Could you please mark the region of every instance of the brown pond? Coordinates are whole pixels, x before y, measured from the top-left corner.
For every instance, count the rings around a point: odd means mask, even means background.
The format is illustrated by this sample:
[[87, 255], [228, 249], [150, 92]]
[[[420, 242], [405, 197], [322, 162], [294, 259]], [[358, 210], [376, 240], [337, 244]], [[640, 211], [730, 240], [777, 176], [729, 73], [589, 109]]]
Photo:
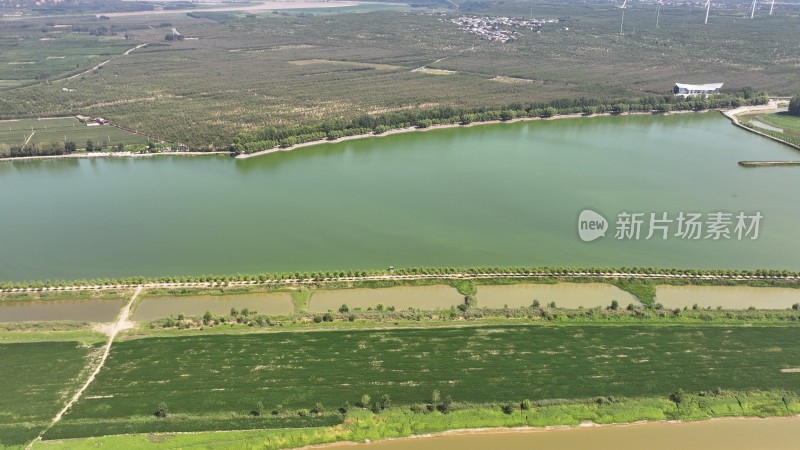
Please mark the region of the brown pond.
[[590, 449], [595, 450], [751, 450], [757, 449], [772, 450], [795, 450], [799, 448], [798, 435], [800, 428], [800, 417], [787, 418], [751, 419], [730, 419], [685, 423], [653, 423], [619, 426], [566, 428], [546, 431], [490, 431], [486, 433], [454, 434], [441, 436], [383, 441], [367, 444], [352, 444], [335, 448], [343, 448], [371, 450], [438, 450], [442, 449], [479, 450], [496, 448], [506, 450], [527, 450], [531, 449], [556, 450]]
[[503, 308], [506, 304], [510, 308], [531, 306], [534, 300], [538, 300], [542, 306], [555, 302], [557, 307], [573, 308], [586, 307], [609, 306], [613, 300], [617, 300], [622, 308], [631, 303], [639, 304], [638, 300], [632, 295], [612, 285], [600, 283], [573, 283], [539, 284], [533, 283], [529, 284], [491, 285], [479, 285], [476, 296], [479, 307]]
[[86, 300], [57, 300], [35, 301], [8, 301], [0, 302], [0, 322], [41, 321], [58, 321], [62, 320], [96, 322], [112, 322], [120, 311], [124, 300], [108, 300], [88, 299]]
[[745, 309], [751, 306], [761, 309], [784, 309], [789, 308], [796, 303], [800, 303], [800, 289], [763, 287], [735, 286], [681, 286], [659, 285], [656, 290], [656, 296], [655, 301], [669, 308], [691, 307], [695, 304], [702, 308], [709, 307], [715, 308], [719, 306], [728, 309]]
[[144, 297], [133, 314], [133, 321], [144, 321], [173, 316], [183, 313], [188, 316], [201, 316], [207, 311], [217, 314], [228, 314], [232, 308], [242, 309], [247, 308], [260, 314], [275, 315], [291, 314], [293, 310], [293, 305], [290, 294], [286, 292], [242, 294], [234, 295], [206, 295], [174, 297]]
[[382, 304], [386, 307], [394, 306], [398, 310], [412, 308], [431, 310], [449, 308], [464, 302], [464, 297], [456, 289], [446, 285], [434, 285], [432, 286], [400, 286], [387, 288], [371, 289], [358, 288], [354, 289], [324, 290], [313, 291], [309, 304], [309, 310], [313, 312], [325, 312], [329, 310], [336, 311], [345, 303], [350, 309], [359, 307], [364, 309]]

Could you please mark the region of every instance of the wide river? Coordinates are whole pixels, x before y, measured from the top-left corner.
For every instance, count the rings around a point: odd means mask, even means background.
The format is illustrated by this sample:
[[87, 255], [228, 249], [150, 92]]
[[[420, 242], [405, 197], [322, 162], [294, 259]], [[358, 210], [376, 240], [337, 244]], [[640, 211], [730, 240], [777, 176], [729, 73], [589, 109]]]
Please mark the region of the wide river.
[[[128, 159], [19, 161], [0, 163], [0, 280], [63, 279], [122, 276], [353, 269], [416, 266], [599, 265], [722, 268], [800, 268], [800, 210], [797, 206], [800, 172], [797, 167], [741, 168], [738, 160], [798, 160], [798, 152], [732, 126], [722, 115], [715, 112], [662, 117], [632, 116], [516, 123], [402, 134], [324, 145], [244, 160], [227, 157], [163, 157]], [[577, 232], [578, 213], [586, 207], [602, 213], [613, 226], [619, 212], [668, 213], [673, 220], [679, 212], [762, 213], [758, 239], [685, 240], [674, 236], [678, 226], [672, 222], [668, 239], [646, 239], [648, 222], [637, 239], [615, 240], [613, 231], [591, 243], [581, 242]]]

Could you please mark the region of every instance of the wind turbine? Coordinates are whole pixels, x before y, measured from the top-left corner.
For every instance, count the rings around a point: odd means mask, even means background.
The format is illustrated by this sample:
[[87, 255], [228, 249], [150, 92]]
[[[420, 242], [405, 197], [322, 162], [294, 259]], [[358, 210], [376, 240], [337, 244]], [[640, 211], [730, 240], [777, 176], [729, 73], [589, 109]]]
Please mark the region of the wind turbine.
[[772, 15], [773, 14], [773, 10], [775, 2], [775, 0], [772, 0], [771, 4], [770, 9], [769, 15]]
[[709, 12], [710, 13], [711, 0], [707, 0], [706, 5], [706, 12], [704, 25], [708, 23]]
[[749, 18], [753, 19], [754, 18], [754, 14], [756, 6], [756, 4], [757, 0], [753, 0], [751, 12], [751, 17]]

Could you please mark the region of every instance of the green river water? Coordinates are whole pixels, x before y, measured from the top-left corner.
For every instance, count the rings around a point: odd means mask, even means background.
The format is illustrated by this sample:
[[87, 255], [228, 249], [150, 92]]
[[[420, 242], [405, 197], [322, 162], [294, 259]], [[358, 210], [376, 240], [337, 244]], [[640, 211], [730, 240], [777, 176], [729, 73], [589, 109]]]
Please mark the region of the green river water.
[[[800, 159], [796, 151], [734, 127], [718, 112], [660, 117], [631, 116], [515, 123], [392, 135], [318, 146], [243, 160], [226, 157], [170, 157], [0, 162], [0, 280], [65, 279], [146, 275], [304, 271], [418, 266], [597, 265], [723, 268], [800, 268], [800, 209], [797, 205], [800, 171], [797, 167], [741, 168], [737, 161]], [[644, 240], [616, 240], [611, 233], [589, 244], [578, 239], [577, 214], [586, 207], [602, 212], [611, 223], [620, 211], [653, 212], [760, 212], [764, 215], [757, 240]]]

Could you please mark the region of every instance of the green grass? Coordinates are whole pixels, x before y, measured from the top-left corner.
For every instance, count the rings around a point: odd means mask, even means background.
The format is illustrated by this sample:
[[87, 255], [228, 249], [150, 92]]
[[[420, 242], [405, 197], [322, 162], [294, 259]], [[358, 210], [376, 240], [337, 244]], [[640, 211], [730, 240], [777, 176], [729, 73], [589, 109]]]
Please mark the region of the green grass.
[[642, 420], [700, 420], [715, 417], [749, 416], [756, 417], [793, 415], [800, 412], [800, 405], [793, 394], [777, 391], [723, 392], [704, 392], [687, 394], [679, 406], [664, 397], [648, 398], [618, 398], [613, 401], [574, 400], [546, 405], [535, 405], [529, 410], [516, 410], [509, 414], [503, 413], [498, 405], [455, 405], [455, 410], [447, 414], [414, 412], [408, 407], [395, 407], [377, 414], [359, 410], [351, 411], [342, 425], [324, 428], [237, 431], [224, 433], [208, 432], [185, 434], [144, 434], [109, 436], [96, 438], [43, 441], [35, 444], [34, 448], [52, 449], [135, 448], [177, 449], [182, 448], [227, 449], [269, 449], [290, 448], [341, 441], [361, 442], [457, 429], [483, 427], [501, 427], [573, 425], [586, 421], [602, 424], [625, 423]]
[[73, 141], [79, 149], [85, 147], [87, 140], [92, 140], [94, 145], [115, 146], [120, 143], [127, 144], [137, 144], [149, 142], [147, 137], [128, 132], [111, 126], [96, 126], [90, 127], [83, 124], [74, 118], [65, 117], [57, 119], [24, 119], [9, 121], [0, 121], [0, 145], [12, 146], [24, 144], [33, 131], [29, 144], [53, 143]]
[[[612, 284], [623, 290], [628, 292], [635, 296], [641, 303], [647, 306], [653, 306], [655, 299], [657, 282], [653, 282], [645, 280], [633, 280], [617, 279], [612, 282]], [[663, 285], [668, 283], [659, 283]]]
[[56, 413], [76, 390], [82, 380], [80, 376], [95, 346], [82, 345], [77, 342], [39, 342], [37, 343], [0, 343], [0, 398], [0, 446], [11, 446], [23, 444], [33, 439], [45, 428]]
[[[510, 326], [282, 333], [137, 339], [116, 343], [103, 370], [84, 396], [52, 431], [53, 436], [76, 437], [125, 432], [168, 431], [169, 427], [151, 416], [160, 401], [167, 402], [171, 412], [185, 417], [174, 425], [182, 430], [201, 430], [208, 426], [207, 417], [227, 417], [234, 421], [245, 419], [259, 400], [270, 409], [281, 403], [289, 413], [321, 403], [329, 409], [348, 401], [353, 404], [365, 393], [375, 398], [388, 393], [396, 405], [424, 402], [435, 388], [459, 402], [478, 403], [603, 396], [664, 396], [678, 388], [694, 391], [718, 387], [736, 390], [769, 389], [797, 389], [798, 373], [782, 373], [779, 369], [796, 367], [800, 358], [800, 327], [722, 327], [686, 326], [661, 327], [632, 325], [623, 327], [581, 326], [555, 327]], [[254, 429], [260, 426], [258, 420], [250, 420]]]
[[785, 133], [790, 133], [800, 137], [800, 117], [790, 115], [784, 111], [780, 113], [763, 114], [756, 117], [757, 119], [764, 123], [783, 129]]
[[292, 301], [294, 306], [294, 313], [302, 313], [308, 311], [308, 307], [309, 301], [313, 290], [307, 289], [299, 289], [291, 292]]

